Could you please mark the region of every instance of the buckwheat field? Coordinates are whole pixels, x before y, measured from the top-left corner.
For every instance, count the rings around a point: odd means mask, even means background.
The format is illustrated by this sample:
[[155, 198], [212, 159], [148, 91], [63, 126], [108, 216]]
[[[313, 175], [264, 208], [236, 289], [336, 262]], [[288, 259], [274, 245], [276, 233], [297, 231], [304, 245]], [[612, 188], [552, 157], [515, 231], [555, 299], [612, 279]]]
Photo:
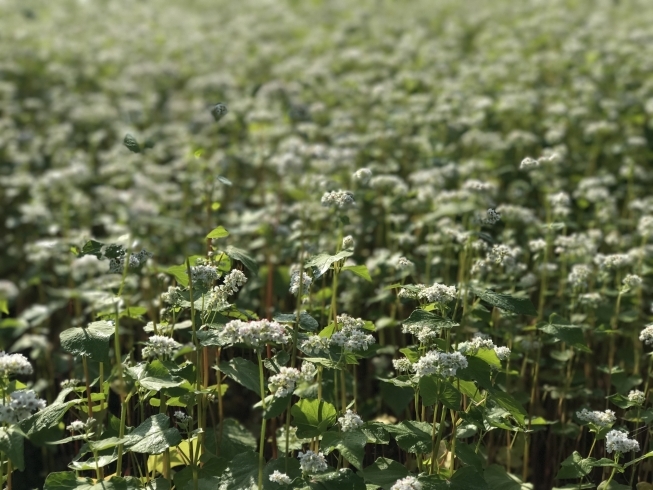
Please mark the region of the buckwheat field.
[[648, 0], [401, 1], [383, 0], [185, 0], [0, 0], [0, 488], [11, 490], [548, 490], [552, 489], [653, 490], [653, 193], [653, 3]]

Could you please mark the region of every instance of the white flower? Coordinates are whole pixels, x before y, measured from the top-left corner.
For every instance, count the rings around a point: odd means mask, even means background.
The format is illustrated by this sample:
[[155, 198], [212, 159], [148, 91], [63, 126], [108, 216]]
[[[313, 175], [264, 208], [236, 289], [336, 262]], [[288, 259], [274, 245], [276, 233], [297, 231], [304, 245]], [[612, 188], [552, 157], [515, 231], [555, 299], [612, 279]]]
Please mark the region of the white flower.
[[412, 371], [412, 364], [409, 359], [405, 358], [402, 358], [398, 359], [394, 359], [392, 362], [394, 367], [397, 372], [407, 372]]
[[301, 375], [300, 371], [294, 368], [286, 367], [281, 367], [279, 373], [274, 375], [269, 378], [268, 383], [269, 388], [276, 398], [281, 398], [286, 396], [289, 394], [293, 393], [297, 382], [301, 379]]
[[392, 486], [390, 490], [422, 490], [422, 485], [414, 476], [409, 476], [402, 479], [396, 481], [394, 485]]
[[27, 418], [34, 412], [42, 409], [46, 407], [46, 400], [39, 399], [33, 390], [18, 390], [11, 393], [9, 404], [0, 405], [0, 422], [6, 422], [10, 424], [15, 424]]
[[76, 421], [71, 422], [71, 424], [66, 427], [67, 430], [71, 432], [80, 432], [84, 431], [86, 427], [85, 423], [79, 420], [74, 420]]
[[301, 368], [301, 379], [307, 382], [312, 382], [317, 373], [317, 369], [315, 365], [307, 361], [303, 361]]
[[587, 409], [583, 409], [580, 411], [576, 412], [576, 416], [582, 421], [590, 423], [600, 427], [608, 427], [616, 421], [615, 413], [611, 410], [599, 411], [588, 411]]
[[359, 350], [367, 350], [370, 345], [374, 343], [375, 339], [372, 335], [366, 333], [363, 329], [365, 322], [359, 318], [354, 319], [348, 315], [345, 314], [337, 316], [337, 322], [341, 329], [333, 334], [330, 339], [330, 344], [340, 346], [347, 352]]
[[0, 377], [6, 377], [19, 374], [33, 374], [33, 368], [27, 358], [21, 354], [6, 354], [3, 350], [0, 353]]
[[628, 395], [628, 398], [629, 402], [633, 403], [640, 406], [644, 405], [646, 398], [644, 392], [643, 392], [639, 390], [631, 390]]
[[625, 288], [632, 289], [638, 288], [642, 283], [642, 279], [640, 276], [632, 274], [628, 274], [622, 281], [625, 287]]
[[288, 485], [292, 483], [292, 480], [287, 474], [279, 472], [280, 471], [276, 470], [268, 477], [271, 482], [283, 485]]
[[372, 177], [372, 173], [370, 169], [366, 168], [362, 168], [358, 170], [352, 175], [353, 179], [359, 182], [363, 185], [367, 184], [371, 178]]
[[411, 269], [414, 267], [414, 263], [405, 257], [402, 256], [397, 259], [395, 267], [398, 269]]
[[342, 249], [344, 250], [353, 249], [355, 245], [355, 241], [353, 237], [354, 236], [348, 235], [343, 238], [342, 243]]
[[646, 326], [641, 332], [639, 336], [639, 340], [643, 342], [647, 345], [653, 345], [653, 324]]
[[495, 349], [495, 345], [491, 339], [482, 337], [477, 335], [478, 336], [473, 337], [472, 340], [459, 343], [457, 350], [461, 353], [465, 355], [473, 355], [477, 354], [480, 349]]
[[430, 303], [445, 303], [455, 300], [457, 293], [456, 286], [448, 286], [439, 283], [435, 283], [431, 286], [424, 289], [418, 293], [418, 297], [425, 300]]
[[220, 274], [217, 268], [213, 266], [209, 265], [197, 265], [190, 268], [193, 285], [199, 285], [208, 286], [219, 278]]
[[184, 412], [180, 410], [176, 410], [173, 415], [180, 423], [187, 423], [192, 417]]
[[327, 207], [332, 207], [338, 209], [344, 210], [356, 206], [356, 203], [353, 194], [349, 191], [338, 190], [338, 191], [325, 192], [321, 199], [322, 206]]
[[606, 452], [611, 453], [614, 451], [621, 453], [625, 453], [633, 451], [639, 451], [639, 442], [633, 439], [629, 439], [627, 433], [619, 430], [612, 430], [606, 434]]
[[[129, 255], [129, 269], [134, 269], [139, 267], [143, 265], [153, 254], [143, 249], [137, 253], [133, 253]], [[123, 272], [123, 269], [126, 258], [126, 254], [118, 258], [110, 259], [109, 264], [109, 272], [119, 274]]]
[[502, 346], [496, 346], [495, 345], [494, 350], [497, 356], [500, 360], [504, 360], [508, 359], [511, 353], [511, 351], [508, 347]]
[[487, 213], [486, 217], [485, 217], [480, 220], [482, 224], [491, 225], [493, 225], [497, 223], [501, 220], [501, 214], [495, 210], [491, 208], [489, 208], [488, 210], [487, 208]]
[[588, 280], [591, 274], [591, 269], [587, 265], [581, 264], [577, 264], [573, 266], [571, 271], [568, 275], [568, 282], [573, 289], [582, 289], [587, 287]]
[[343, 432], [353, 431], [359, 427], [364, 423], [360, 416], [351, 410], [347, 410], [344, 416], [337, 418]]
[[296, 296], [298, 294], [300, 287], [300, 283], [301, 281], [302, 295], [307, 295], [313, 280], [311, 276], [303, 272], [301, 274], [297, 271], [294, 271], [291, 276], [290, 281], [290, 287], [289, 289], [290, 293]]
[[230, 305], [228, 301], [228, 297], [234, 294], [247, 282], [247, 278], [242, 271], [235, 269], [224, 277], [224, 283], [214, 287], [207, 296], [205, 307], [208, 310], [221, 311], [227, 309]]
[[303, 352], [310, 354], [317, 354], [323, 351], [328, 350], [330, 343], [329, 338], [325, 337], [321, 337], [318, 335], [313, 335], [308, 338], [301, 343], [299, 347]]
[[298, 454], [298, 458], [300, 462], [300, 466], [303, 472], [311, 474], [325, 471], [328, 467], [325, 457], [322, 453], [315, 453], [309, 450], [304, 453], [300, 451]]
[[286, 344], [292, 339], [284, 326], [276, 322], [264, 319], [262, 320], [246, 322], [239, 320], [234, 320], [227, 323], [220, 334], [223, 342], [231, 344], [242, 343], [257, 348], [267, 343]]
[[77, 379], [69, 379], [61, 381], [60, 386], [62, 390], [69, 388], [74, 388], [80, 384], [81, 384], [81, 381]]
[[530, 157], [526, 157], [521, 161], [519, 169], [524, 170], [528, 170], [534, 168], [536, 168], [540, 166], [540, 162]]
[[174, 340], [172, 338], [160, 335], [155, 335], [149, 338], [145, 346], [142, 350], [143, 357], [148, 358], [152, 357], [163, 358], [168, 358], [173, 356], [180, 349], [182, 345]]
[[434, 350], [427, 353], [416, 363], [412, 365], [412, 368], [419, 377], [435, 374], [446, 376], [455, 376], [457, 370], [466, 368], [468, 364], [466, 357], [459, 352], [449, 353]]

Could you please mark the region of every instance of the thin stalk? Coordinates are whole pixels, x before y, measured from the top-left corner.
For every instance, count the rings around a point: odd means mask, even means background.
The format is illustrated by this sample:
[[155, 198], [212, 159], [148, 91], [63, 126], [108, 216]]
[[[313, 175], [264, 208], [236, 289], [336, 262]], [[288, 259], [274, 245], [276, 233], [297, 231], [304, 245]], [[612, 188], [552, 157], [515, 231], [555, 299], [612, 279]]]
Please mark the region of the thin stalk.
[[259, 367], [259, 371], [260, 391], [262, 407], [263, 412], [261, 429], [259, 447], [259, 457], [258, 480], [258, 485], [259, 489], [263, 489], [263, 469], [265, 460], [264, 456], [266, 429], [266, 420], [264, 415], [266, 410], [265, 393], [264, 378], [263, 363], [260, 351], [257, 350], [257, 354]]
[[90, 385], [90, 379], [88, 367], [87, 357], [83, 355], [82, 358], [86, 387], [87, 399], [88, 408], [87, 413], [89, 418], [93, 418], [92, 399]]

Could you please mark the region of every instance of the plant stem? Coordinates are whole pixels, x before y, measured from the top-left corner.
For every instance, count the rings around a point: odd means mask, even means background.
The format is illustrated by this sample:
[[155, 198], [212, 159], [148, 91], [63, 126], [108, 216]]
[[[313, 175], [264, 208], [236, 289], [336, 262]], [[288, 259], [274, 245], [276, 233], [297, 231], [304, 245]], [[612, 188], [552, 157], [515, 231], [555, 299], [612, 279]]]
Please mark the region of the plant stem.
[[263, 469], [265, 460], [264, 459], [265, 440], [266, 432], [266, 421], [265, 414], [266, 410], [264, 378], [263, 363], [260, 351], [257, 349], [257, 353], [259, 368], [259, 373], [260, 391], [262, 407], [263, 411], [259, 447], [259, 457], [258, 480], [258, 485], [259, 489], [263, 489]]

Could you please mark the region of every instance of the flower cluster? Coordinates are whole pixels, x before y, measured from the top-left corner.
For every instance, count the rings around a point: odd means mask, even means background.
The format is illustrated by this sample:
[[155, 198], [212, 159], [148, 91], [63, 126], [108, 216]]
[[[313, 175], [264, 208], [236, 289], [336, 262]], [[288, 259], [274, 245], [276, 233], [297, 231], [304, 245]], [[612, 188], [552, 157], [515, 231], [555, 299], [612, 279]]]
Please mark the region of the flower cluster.
[[448, 286], [439, 283], [435, 283], [431, 286], [426, 288], [419, 292], [418, 297], [430, 303], [438, 303], [440, 304], [447, 303], [456, 299], [457, 293], [456, 286]]
[[285, 327], [277, 322], [264, 319], [262, 320], [245, 322], [241, 320], [234, 320], [227, 323], [220, 333], [221, 340], [226, 344], [234, 344], [241, 343], [256, 348], [263, 346], [267, 343], [286, 344], [291, 340], [291, 336], [287, 331]]
[[36, 394], [33, 390], [18, 390], [11, 393], [9, 402], [0, 406], [0, 422], [5, 422], [9, 424], [15, 424], [27, 418], [33, 413], [46, 407], [46, 401], [38, 398]]
[[28, 375], [33, 373], [33, 368], [27, 358], [21, 354], [6, 354], [3, 350], [0, 353], [0, 377], [5, 378], [14, 375]]
[[365, 333], [363, 329], [365, 322], [359, 318], [355, 319], [345, 314], [337, 316], [337, 322], [341, 329], [333, 334], [330, 339], [330, 344], [342, 347], [346, 352], [363, 350], [367, 350], [375, 341], [373, 336]]
[[580, 410], [575, 413], [579, 420], [592, 424], [598, 427], [608, 427], [616, 421], [615, 413], [611, 410], [599, 411], [589, 411], [585, 409]]
[[225, 276], [222, 284], [214, 287], [207, 296], [206, 307], [207, 310], [221, 311], [229, 307], [228, 297], [234, 294], [247, 282], [247, 278], [241, 270], [234, 269]]
[[209, 286], [221, 276], [218, 270], [215, 266], [207, 264], [198, 264], [190, 268], [191, 278], [193, 285], [200, 286]]
[[289, 290], [291, 294], [297, 296], [301, 286], [302, 290], [301, 296], [303, 296], [309, 293], [311, 285], [313, 280], [311, 276], [303, 272], [296, 271], [294, 271], [291, 276], [290, 281], [290, 286]]
[[[144, 249], [137, 253], [133, 253], [129, 255], [129, 269], [136, 269], [140, 267], [146, 263], [148, 259], [154, 255]], [[126, 254], [120, 257], [110, 259], [109, 264], [109, 272], [111, 273], [122, 274], [126, 258]]]
[[338, 421], [343, 432], [347, 432], [355, 430], [363, 425], [363, 421], [360, 416], [351, 410], [347, 410], [343, 416], [338, 418]]
[[330, 207], [335, 208], [341, 210], [345, 210], [356, 206], [354, 195], [350, 191], [338, 190], [338, 191], [325, 192], [321, 199], [321, 202], [324, 207]]
[[142, 350], [142, 354], [144, 358], [160, 358], [165, 359], [173, 357], [182, 345], [170, 337], [159, 335], [154, 335], [149, 338]]
[[283, 485], [288, 485], [292, 483], [292, 480], [287, 474], [279, 472], [280, 471], [276, 470], [271, 474], [270, 473], [269, 479], [271, 482]]
[[646, 398], [645, 393], [639, 390], [631, 390], [628, 395], [627, 397], [629, 402], [630, 402], [636, 405], [643, 406], [645, 402]]
[[422, 490], [422, 485], [414, 476], [409, 476], [402, 479], [397, 480], [389, 490]]
[[95, 425], [96, 421], [94, 418], [88, 418], [85, 422], [78, 420], [72, 421], [65, 429], [73, 433], [77, 432], [78, 433], [87, 432]]
[[619, 430], [611, 430], [606, 435], [606, 451], [609, 453], [616, 452], [621, 453], [625, 453], [633, 451], [639, 451], [640, 447], [638, 441], [628, 438], [628, 434]]
[[639, 336], [639, 340], [643, 342], [647, 345], [653, 345], [653, 324], [649, 324], [651, 325], [648, 325], [641, 331]]
[[447, 353], [435, 350], [428, 352], [415, 363], [412, 366], [414, 372], [420, 377], [435, 374], [443, 376], [455, 376], [458, 369], [463, 369], [468, 366], [468, 362], [465, 356], [459, 352]]
[[298, 454], [298, 457], [300, 464], [301, 469], [304, 473], [311, 474], [322, 472], [327, 470], [328, 467], [325, 456], [320, 452], [315, 454], [312, 450], [308, 450], [305, 452], [300, 451]]
[[269, 378], [268, 383], [269, 388], [275, 397], [282, 398], [294, 392], [296, 384], [302, 377], [302, 373], [297, 369], [289, 367], [281, 367], [279, 373], [274, 375]]

